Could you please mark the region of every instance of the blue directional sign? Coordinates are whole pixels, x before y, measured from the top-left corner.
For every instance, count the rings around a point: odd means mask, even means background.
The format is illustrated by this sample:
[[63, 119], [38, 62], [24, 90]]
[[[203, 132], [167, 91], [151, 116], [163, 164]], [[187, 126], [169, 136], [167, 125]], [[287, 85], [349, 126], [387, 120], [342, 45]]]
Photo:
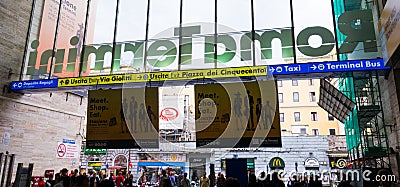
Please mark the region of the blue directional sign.
[[20, 81], [15, 81], [11, 83], [11, 90], [17, 90], [32, 89], [51, 88], [57, 88], [58, 86], [58, 79], [44, 79], [40, 80], [36, 80]]
[[371, 59], [369, 60], [351, 60], [343, 61], [325, 62], [303, 63], [296, 64], [292, 64], [272, 65], [268, 66], [268, 75], [285, 75], [297, 74], [320, 73], [340, 72], [355, 71], [365, 71], [382, 70], [386, 70], [391, 68], [384, 66], [383, 59]]

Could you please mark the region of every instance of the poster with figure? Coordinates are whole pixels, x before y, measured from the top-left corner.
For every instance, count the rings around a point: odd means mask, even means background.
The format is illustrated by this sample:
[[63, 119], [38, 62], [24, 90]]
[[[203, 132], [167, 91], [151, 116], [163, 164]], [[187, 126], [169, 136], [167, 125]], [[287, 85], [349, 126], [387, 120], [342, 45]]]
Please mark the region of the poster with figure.
[[248, 147], [281, 147], [281, 140], [279, 116], [279, 107], [277, 99], [277, 90], [275, 81], [254, 81], [256, 82], [232, 83], [228, 83], [195, 85], [195, 91], [196, 111], [195, 115], [196, 123], [196, 147], [213, 148]]
[[103, 90], [97, 90], [89, 91], [88, 101], [87, 124], [87, 148], [103, 148], [107, 149], [118, 148], [158, 148], [159, 143], [158, 142], [158, 88], [125, 88], [127, 89]]
[[[84, 33], [86, 28], [86, 34], [85, 43], [88, 44], [93, 43], [94, 29], [93, 27], [85, 28], [87, 8], [87, 1], [75, 0], [45, 0], [42, 5], [37, 2], [36, 9], [41, 9], [41, 15], [39, 27], [37, 31], [38, 35], [32, 37], [29, 45], [28, 62], [26, 66], [28, 75], [48, 75], [52, 71], [53, 75], [59, 77], [75, 77], [79, 75], [79, 68], [80, 58], [83, 47]], [[96, 15], [98, 0], [92, 0], [90, 6], [91, 7], [90, 12], [91, 15]], [[52, 59], [52, 53], [54, 45], [56, 41], [56, 50], [53, 67], [50, 70]], [[89, 16], [88, 25], [93, 25], [95, 22], [95, 16]], [[84, 71], [82, 75], [89, 75], [89, 72]]]

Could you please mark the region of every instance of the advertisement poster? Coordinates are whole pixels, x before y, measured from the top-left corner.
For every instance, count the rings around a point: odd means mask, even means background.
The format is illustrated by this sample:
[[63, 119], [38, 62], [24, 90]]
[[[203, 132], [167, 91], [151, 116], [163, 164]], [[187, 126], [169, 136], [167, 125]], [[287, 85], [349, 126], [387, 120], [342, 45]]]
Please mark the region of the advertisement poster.
[[[383, 51], [386, 51], [387, 58], [385, 59], [389, 59], [393, 54], [399, 45], [400, 43], [400, 24], [399, 22], [400, 10], [398, 6], [399, 2], [398, 0], [388, 0], [386, 3], [384, 8], [380, 17], [380, 22], [379, 29], [383, 32], [381, 35], [381, 40], [385, 41], [385, 43], [386, 49], [383, 49]], [[385, 63], [387, 62], [386, 60]]]
[[[57, 50], [55, 54], [53, 70], [53, 76], [62, 77], [75, 77], [79, 75], [80, 54], [83, 47], [84, 34], [86, 14], [87, 5], [87, 1], [75, 0], [48, 0], [44, 2], [40, 23], [40, 27], [38, 39], [38, 43], [32, 44], [32, 47], [37, 50], [36, 61], [34, 56], [30, 57], [29, 58], [27, 73], [30, 74], [35, 74], [35, 71], [39, 70], [40, 75], [48, 74], [50, 71], [50, 67], [52, 59], [52, 51], [55, 41]], [[92, 43], [93, 39], [93, 29], [86, 31], [86, 43]], [[95, 15], [96, 10], [97, 0], [91, 0], [91, 15]], [[55, 40], [55, 36], [60, 3], [61, 1], [61, 8], [58, 25], [56, 40]], [[95, 20], [95, 16], [91, 16], [88, 23], [92, 25]], [[88, 71], [86, 74], [83, 75], [88, 75]]]
[[183, 124], [184, 114], [183, 110], [184, 106], [184, 97], [179, 95], [165, 95], [163, 94], [161, 98], [162, 103], [161, 101], [160, 105], [161, 105], [159, 117], [160, 119], [160, 129], [183, 129]]
[[281, 147], [281, 141], [279, 117], [279, 108], [277, 100], [277, 89], [275, 85], [275, 81], [260, 81], [256, 82], [232, 83], [213, 84], [195, 85], [196, 115], [195, 113], [196, 123], [196, 147], [217, 148], [246, 147]]
[[159, 143], [158, 134], [158, 88], [129, 88], [125, 89], [105, 90], [97, 90], [89, 91], [88, 101], [87, 124], [87, 148], [101, 148], [105, 149], [118, 148], [158, 148]]

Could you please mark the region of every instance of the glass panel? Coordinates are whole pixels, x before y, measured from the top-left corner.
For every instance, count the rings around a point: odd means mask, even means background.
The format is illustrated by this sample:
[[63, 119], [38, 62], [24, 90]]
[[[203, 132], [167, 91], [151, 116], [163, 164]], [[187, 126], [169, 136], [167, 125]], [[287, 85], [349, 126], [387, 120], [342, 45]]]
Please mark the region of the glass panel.
[[[273, 0], [254, 0], [254, 20], [255, 28], [258, 32], [257, 33], [262, 36], [264, 34], [268, 35], [267, 33], [280, 35], [285, 37], [279, 39], [278, 37], [274, 38], [269, 44], [269, 40], [260, 40], [256, 41], [255, 45], [256, 51], [256, 59], [257, 65], [265, 65], [280, 64], [293, 63], [293, 55], [283, 55], [286, 54], [292, 54], [293, 50], [291, 44], [287, 47], [285, 43], [292, 43], [292, 39], [291, 34], [287, 35], [281, 34], [291, 30], [291, 19], [290, 4], [290, 0], [275, 1]], [[264, 50], [262, 53], [260, 49]], [[271, 56], [268, 56], [270, 52]], [[284, 48], [281, 46], [285, 46]]]
[[[23, 72], [23, 79], [42, 79], [50, 77], [50, 71], [52, 77], [70, 77], [77, 76], [79, 67], [78, 67], [80, 51], [83, 46], [82, 42], [83, 38], [84, 25], [87, 5], [86, 1], [72, 0], [67, 3], [62, 1], [60, 15], [59, 14], [60, 1], [38, 1], [34, 8], [34, 12], [29, 39], [28, 40], [28, 49]], [[52, 50], [53, 52], [54, 42], [56, 42], [56, 48], [57, 50], [53, 57]], [[57, 29], [57, 41], [55, 41], [55, 37], [56, 29]], [[58, 27], [56, 28], [58, 16], [59, 18]], [[54, 64], [52, 65], [52, 60]]]
[[75, 77], [79, 76], [79, 68], [81, 51], [83, 48], [83, 43], [85, 26], [86, 12], [87, 6], [86, 1], [75, 0], [74, 2], [70, 1], [67, 5], [66, 1], [63, 1], [60, 19], [60, 23], [58, 29], [57, 40], [56, 45], [57, 51], [55, 55], [54, 64], [52, 68], [53, 75], [59, 77]]
[[253, 0], [254, 2], [254, 14], [255, 30], [262, 30], [267, 29], [291, 27], [291, 19], [290, 4], [290, 0], [282, 0], [278, 1], [274, 0]]
[[114, 71], [114, 73], [126, 73], [130, 72], [132, 73], [141, 71], [140, 67], [143, 67], [143, 40], [145, 40], [146, 25], [147, 15], [147, 0], [134, 1], [128, 0], [120, 0], [118, 20], [117, 29], [117, 36], [116, 41], [122, 46], [121, 52], [121, 56], [120, 67], [118, 72]]
[[293, 92], [293, 102], [299, 102], [299, 93], [297, 92]]
[[180, 14], [180, 0], [151, 0], [150, 3], [149, 27], [149, 39], [163, 38], [168, 37], [174, 37], [174, 28], [179, 28]]
[[[217, 32], [219, 33], [218, 40], [217, 55], [218, 53], [218, 61], [217, 68], [231, 67], [248, 66], [252, 66], [253, 62], [251, 59], [251, 53], [246, 54], [245, 58], [242, 53], [238, 53], [240, 48], [239, 41], [241, 41], [242, 37], [248, 37], [243, 34], [250, 32], [252, 28], [251, 23], [251, 0], [217, 0], [217, 21], [218, 25]], [[251, 51], [251, 46], [247, 44], [245, 51]]]
[[131, 41], [144, 40], [145, 38], [146, 25], [147, 15], [147, 0], [138, 0], [134, 1], [130, 0], [120, 0], [118, 19], [117, 32], [117, 42]]
[[296, 80], [292, 80], [292, 86], [298, 86], [298, 81]]
[[277, 81], [278, 87], [282, 87], [283, 85], [282, 86], [282, 81], [280, 80]]
[[311, 92], [309, 93], [310, 95], [310, 102], [315, 102], [316, 100], [316, 96], [315, 92]]
[[41, 79], [49, 77], [49, 72], [51, 60], [51, 55], [54, 43], [55, 34], [58, 14], [59, 8], [59, 3], [56, 1], [43, 1], [40, 3], [36, 3], [34, 9], [34, 13], [31, 27], [31, 31], [28, 41], [28, 49], [25, 61], [24, 71], [21, 73], [24, 75], [23, 79]]
[[283, 103], [283, 93], [279, 93], [278, 95], [279, 99], [279, 103]]
[[223, 33], [235, 31], [235, 32], [240, 31], [251, 31], [251, 0], [217, 0], [217, 11], [218, 33]]
[[[322, 0], [318, 1], [312, 0], [297, 0], [293, 2], [294, 31], [296, 40], [296, 57], [298, 63], [314, 61], [332, 61], [336, 60], [335, 40], [332, 14], [331, 1], [329, 0]], [[318, 7], [311, 10], [310, 7]]]
[[215, 8], [215, 0], [204, 0], [200, 1], [196, 0], [187, 0], [183, 2], [182, 23], [184, 27], [187, 26], [197, 26], [201, 25], [201, 32], [198, 34], [214, 34], [214, 30]]
[[381, 55], [380, 49], [377, 38], [379, 38], [378, 24], [380, 15], [374, 3], [355, 3], [351, 1], [335, 0], [334, 3], [335, 18], [337, 29], [336, 27], [338, 38], [338, 43], [340, 51], [340, 60], [368, 59], [380, 57]]
[[151, 41], [148, 42], [147, 65], [147, 72], [152, 71], [170, 71], [177, 70], [178, 68], [178, 61], [177, 59], [178, 55], [178, 51], [177, 47], [179, 43], [179, 39], [160, 39]]
[[[182, 31], [186, 37], [183, 37], [182, 44], [183, 44], [182, 53], [182, 61], [180, 69], [205, 69], [214, 68], [215, 66], [213, 62], [214, 56], [214, 48], [213, 46], [214, 40], [212, 36], [215, 32], [215, 27], [214, 23], [215, 17], [215, 4], [214, 0], [205, 0], [203, 1], [189, 0], [183, 2], [182, 21], [183, 26]], [[205, 61], [205, 42], [210, 43], [210, 50], [206, 53], [209, 54], [211, 59]], [[203, 37], [197, 37], [200, 35], [208, 35], [207, 38]], [[205, 63], [209, 61], [212, 63]]]
[[[117, 1], [113, 0], [104, 0], [96, 2], [91, 0], [91, 5], [89, 14], [88, 33], [86, 37], [86, 42], [87, 46], [85, 47], [84, 56], [84, 62], [82, 70], [84, 75], [90, 72], [90, 75], [109, 74], [111, 70], [112, 46], [114, 34], [114, 27], [115, 23], [116, 9]], [[119, 59], [116, 55], [116, 62], [119, 63]]]
[[297, 121], [295, 122], [300, 121], [300, 113], [299, 112], [295, 112], [294, 115], [295, 117], [295, 121]]

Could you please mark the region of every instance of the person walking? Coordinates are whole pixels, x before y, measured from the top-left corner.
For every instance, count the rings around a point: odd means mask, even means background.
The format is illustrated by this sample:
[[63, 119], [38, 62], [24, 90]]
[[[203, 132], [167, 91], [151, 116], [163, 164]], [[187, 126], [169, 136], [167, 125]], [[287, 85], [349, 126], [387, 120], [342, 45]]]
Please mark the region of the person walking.
[[124, 180], [125, 180], [122, 174], [122, 172], [119, 172], [115, 179], [115, 181], [116, 187], [122, 187], [123, 185]]
[[258, 187], [256, 176], [255, 174], [250, 174], [249, 177], [249, 181], [247, 185], [247, 187]]
[[133, 187], [133, 183], [131, 175], [128, 173], [126, 176], [125, 180], [123, 184], [124, 184], [124, 187]]
[[200, 179], [200, 187], [210, 187], [210, 181], [208, 177], [206, 176], [206, 172], [204, 172], [202, 177]]
[[188, 178], [187, 179], [188, 174], [186, 173], [184, 173], [183, 178], [180, 183], [181, 185], [178, 187], [190, 187], [190, 182]]
[[219, 173], [217, 179], [217, 187], [224, 187], [225, 181], [226, 181], [225, 177], [223, 173]]
[[166, 170], [162, 170], [159, 184], [159, 187], [172, 187], [170, 178], [167, 174]]
[[90, 176], [89, 181], [89, 187], [98, 187], [100, 182], [100, 179], [98, 175], [97, 176], [97, 172], [94, 172], [92, 176]]
[[140, 187], [144, 187], [146, 185], [147, 181], [147, 177], [145, 172], [144, 171], [139, 179], [139, 183]]

